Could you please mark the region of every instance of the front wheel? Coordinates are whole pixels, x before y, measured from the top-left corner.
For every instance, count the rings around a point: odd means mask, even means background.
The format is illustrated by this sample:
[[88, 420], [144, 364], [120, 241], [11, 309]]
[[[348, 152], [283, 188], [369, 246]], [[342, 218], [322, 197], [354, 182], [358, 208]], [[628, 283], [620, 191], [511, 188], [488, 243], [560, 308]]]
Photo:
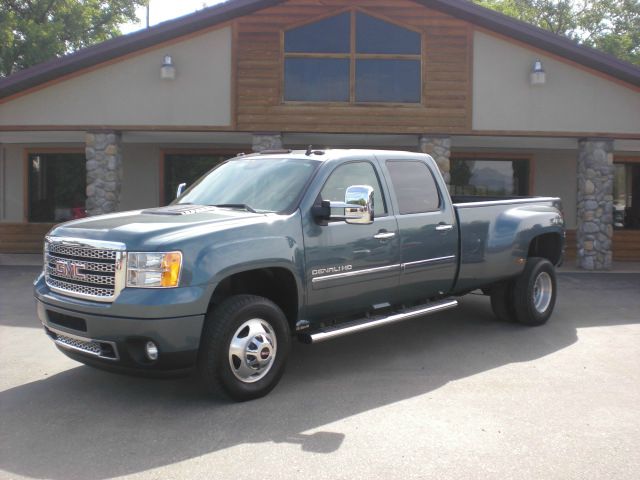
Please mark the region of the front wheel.
[[237, 295], [227, 299], [208, 314], [204, 326], [198, 360], [198, 368], [201, 381], [212, 394], [218, 396], [222, 393], [237, 401], [246, 401], [264, 396], [274, 388], [283, 374], [290, 347], [290, 337], [287, 319], [279, 307], [266, 298], [250, 295]]
[[557, 289], [555, 269], [552, 263], [543, 258], [531, 257], [527, 261], [524, 271], [516, 280], [513, 287], [513, 296], [516, 321], [524, 325], [535, 326], [541, 325], [547, 322], [553, 311], [556, 300]]

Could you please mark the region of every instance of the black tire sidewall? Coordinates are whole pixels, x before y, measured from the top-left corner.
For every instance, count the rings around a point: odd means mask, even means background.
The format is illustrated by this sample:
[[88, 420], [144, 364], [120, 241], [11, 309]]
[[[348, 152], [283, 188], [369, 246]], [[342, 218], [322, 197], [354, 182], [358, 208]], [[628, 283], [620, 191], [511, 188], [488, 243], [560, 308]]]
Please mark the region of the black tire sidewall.
[[[206, 368], [215, 370], [209, 371], [205, 378], [206, 382], [219, 382], [222, 389], [228, 396], [237, 401], [246, 401], [264, 396], [274, 388], [283, 374], [290, 347], [291, 341], [288, 323], [284, 314], [274, 303], [263, 297], [247, 295], [237, 295], [226, 300], [208, 316], [206, 322], [215, 322], [215, 329], [209, 329], [208, 335], [215, 338], [205, 338], [201, 348], [205, 348], [204, 355], [214, 357], [206, 362]], [[264, 378], [252, 383], [247, 383], [240, 380], [233, 374], [229, 361], [229, 345], [234, 334], [243, 323], [254, 318], [259, 318], [269, 323], [276, 336], [276, 354], [273, 365]], [[217, 386], [207, 385], [215, 390]]]
[[[545, 258], [532, 257], [528, 259], [524, 272], [516, 280], [513, 293], [515, 306], [516, 320], [520, 323], [531, 326], [537, 326], [546, 323], [554, 310], [557, 294], [557, 284], [556, 280], [555, 269], [552, 263]], [[550, 303], [544, 312], [537, 311], [534, 305], [533, 298], [533, 291], [537, 277], [545, 271], [550, 277], [552, 285], [552, 291]]]
[[516, 316], [513, 298], [513, 281], [509, 280], [495, 285], [492, 288], [490, 297], [492, 310], [498, 319], [504, 322], [511, 322], [515, 321]]

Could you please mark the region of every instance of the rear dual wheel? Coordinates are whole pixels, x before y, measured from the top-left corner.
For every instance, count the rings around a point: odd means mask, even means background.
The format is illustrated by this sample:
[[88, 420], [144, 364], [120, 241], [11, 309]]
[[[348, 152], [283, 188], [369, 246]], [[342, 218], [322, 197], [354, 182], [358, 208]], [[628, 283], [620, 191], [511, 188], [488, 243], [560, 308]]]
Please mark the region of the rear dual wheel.
[[522, 273], [516, 278], [493, 286], [491, 293], [491, 305], [496, 316], [503, 321], [513, 321], [530, 326], [538, 326], [546, 323], [552, 314], [555, 305], [557, 290], [555, 270], [553, 264], [546, 259], [537, 257], [529, 257]]

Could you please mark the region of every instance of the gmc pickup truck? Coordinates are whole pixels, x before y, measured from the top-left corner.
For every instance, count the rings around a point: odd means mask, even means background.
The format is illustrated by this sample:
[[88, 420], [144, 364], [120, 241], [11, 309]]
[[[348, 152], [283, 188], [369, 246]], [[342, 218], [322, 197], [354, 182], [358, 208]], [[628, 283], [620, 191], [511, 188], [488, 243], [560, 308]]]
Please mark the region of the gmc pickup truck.
[[555, 267], [561, 262], [564, 242], [564, 225], [557, 198], [451, 198], [433, 158], [419, 153], [361, 150], [309, 150], [305, 151], [274, 151], [236, 156], [206, 174], [168, 206], [106, 215], [63, 223], [50, 230], [44, 244], [44, 269], [34, 285], [38, 316], [46, 332], [61, 351], [78, 362], [118, 372], [157, 374], [196, 370], [207, 390], [241, 401], [263, 396], [276, 386], [283, 373], [293, 337], [311, 344], [456, 307], [458, 297], [477, 289], [488, 295], [497, 318], [531, 326], [544, 324], [552, 313], [556, 298]]

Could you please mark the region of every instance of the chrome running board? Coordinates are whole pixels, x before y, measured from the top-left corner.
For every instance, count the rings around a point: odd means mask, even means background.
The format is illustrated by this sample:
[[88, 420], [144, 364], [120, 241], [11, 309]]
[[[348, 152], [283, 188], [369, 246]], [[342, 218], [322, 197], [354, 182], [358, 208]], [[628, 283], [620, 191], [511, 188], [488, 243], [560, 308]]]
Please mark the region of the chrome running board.
[[339, 337], [395, 323], [413, 318], [430, 314], [456, 307], [458, 304], [458, 300], [447, 299], [423, 305], [402, 311], [402, 312], [383, 317], [375, 317], [359, 320], [342, 325], [335, 326], [311, 333], [300, 334], [299, 339], [304, 343], [311, 344], [318, 343]]

